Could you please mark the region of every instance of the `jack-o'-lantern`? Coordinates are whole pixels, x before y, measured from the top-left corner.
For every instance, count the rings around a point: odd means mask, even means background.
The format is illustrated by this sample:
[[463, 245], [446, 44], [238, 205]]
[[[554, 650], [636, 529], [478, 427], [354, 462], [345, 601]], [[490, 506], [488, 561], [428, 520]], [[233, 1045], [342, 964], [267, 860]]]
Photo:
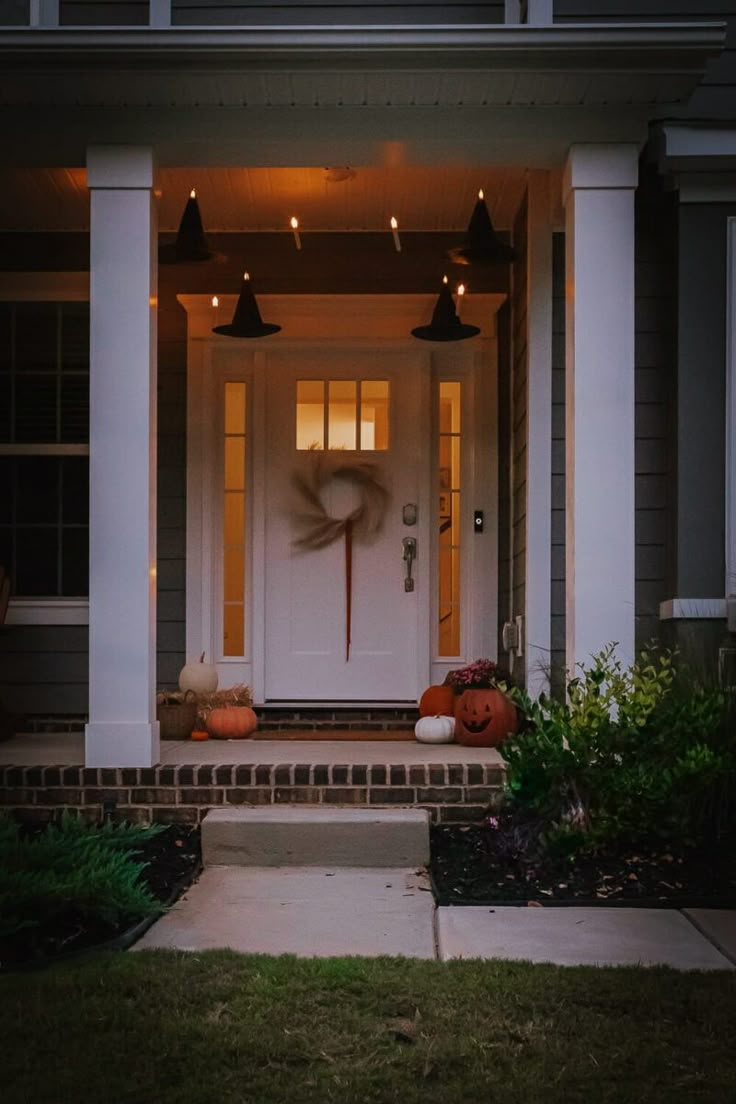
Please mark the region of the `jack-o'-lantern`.
[[516, 732], [518, 728], [518, 717], [516, 708], [506, 695], [498, 689], [471, 689], [464, 691], [455, 701], [455, 740], [464, 746], [494, 747], [501, 743], [507, 736]]

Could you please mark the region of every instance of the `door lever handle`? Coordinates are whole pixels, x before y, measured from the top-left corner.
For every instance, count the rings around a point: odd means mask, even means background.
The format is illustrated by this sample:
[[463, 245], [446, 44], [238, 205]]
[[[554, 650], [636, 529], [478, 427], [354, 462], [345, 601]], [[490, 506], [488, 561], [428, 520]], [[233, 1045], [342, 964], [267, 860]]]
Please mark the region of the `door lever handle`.
[[403, 553], [403, 559], [406, 564], [406, 573], [404, 581], [404, 588], [407, 593], [413, 592], [414, 588], [414, 580], [412, 576], [413, 564], [417, 554], [417, 545], [416, 538], [412, 537], [404, 537], [402, 541]]

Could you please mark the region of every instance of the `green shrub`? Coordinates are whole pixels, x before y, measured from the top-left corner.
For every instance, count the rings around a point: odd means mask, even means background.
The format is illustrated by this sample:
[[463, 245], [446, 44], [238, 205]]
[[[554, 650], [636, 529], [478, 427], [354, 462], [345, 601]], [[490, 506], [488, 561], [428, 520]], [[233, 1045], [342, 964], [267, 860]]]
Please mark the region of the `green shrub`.
[[736, 711], [732, 692], [697, 685], [675, 667], [673, 655], [654, 646], [642, 652], [633, 665], [625, 670], [616, 658], [613, 644], [592, 658], [593, 662], [569, 683], [566, 702], [542, 696], [534, 702], [521, 690], [510, 692], [527, 717], [525, 728], [505, 743], [503, 752], [507, 765], [507, 794], [514, 804], [543, 819], [547, 826], [543, 842], [558, 850], [596, 848], [614, 841], [636, 842], [656, 836], [685, 845], [716, 838], [733, 826], [736, 783]]
[[107, 824], [99, 828], [67, 814], [58, 825], [50, 825], [38, 835], [27, 835], [11, 818], [0, 820], [0, 938], [7, 939], [23, 932], [25, 940], [41, 939], [44, 931], [51, 931], [62, 917], [73, 917], [82, 922], [114, 927], [161, 911], [161, 906], [140, 879], [146, 864], [133, 857], [143, 842], [163, 830], [162, 826], [149, 827]]

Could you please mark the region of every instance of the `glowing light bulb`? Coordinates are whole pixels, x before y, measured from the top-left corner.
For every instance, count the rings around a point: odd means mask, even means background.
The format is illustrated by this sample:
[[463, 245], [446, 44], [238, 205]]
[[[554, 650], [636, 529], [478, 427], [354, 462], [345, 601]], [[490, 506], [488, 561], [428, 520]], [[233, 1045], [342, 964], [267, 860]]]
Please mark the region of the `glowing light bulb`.
[[443, 284], [447, 285], [448, 283], [448, 279], [447, 275], [444, 275], [442, 279]]
[[461, 283], [461, 284], [458, 285], [457, 292], [458, 296], [462, 296], [464, 295], [466, 290], [465, 285]]
[[246, 270], [243, 274], [243, 280], [245, 281], [249, 281], [250, 279], [249, 273]]
[[484, 197], [484, 192], [482, 188], [480, 188], [478, 194], [478, 199], [483, 201]]
[[219, 299], [216, 295], [212, 297], [212, 299], [211, 304], [213, 308], [217, 308], [219, 305]]
[[298, 219], [294, 216], [292, 216], [290, 222], [291, 227], [295, 230], [298, 229], [298, 224], [299, 226]]
[[397, 252], [401, 252], [401, 243], [398, 231], [398, 221], [393, 215], [390, 219], [390, 225], [392, 233], [394, 245]]
[[190, 199], [195, 199], [196, 197], [196, 189], [192, 188], [190, 192]]

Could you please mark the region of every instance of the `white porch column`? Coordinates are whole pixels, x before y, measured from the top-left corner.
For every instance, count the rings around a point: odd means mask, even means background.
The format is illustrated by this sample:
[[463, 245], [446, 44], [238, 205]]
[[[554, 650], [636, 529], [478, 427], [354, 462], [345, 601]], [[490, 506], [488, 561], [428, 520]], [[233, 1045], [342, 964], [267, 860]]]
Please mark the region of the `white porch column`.
[[89, 149], [87, 164], [91, 203], [90, 303], [91, 307], [90, 454], [90, 719], [86, 729], [86, 763], [90, 766], [151, 766], [159, 760], [159, 734], [155, 719], [156, 599], [156, 390], [157, 230], [153, 191], [153, 154], [150, 148], [101, 146]]
[[624, 663], [630, 662], [635, 652], [634, 320], [634, 195], [638, 174], [638, 146], [628, 144], [574, 145], [569, 152], [563, 186], [566, 220], [566, 652], [569, 671], [611, 641], [618, 641], [618, 656]]

